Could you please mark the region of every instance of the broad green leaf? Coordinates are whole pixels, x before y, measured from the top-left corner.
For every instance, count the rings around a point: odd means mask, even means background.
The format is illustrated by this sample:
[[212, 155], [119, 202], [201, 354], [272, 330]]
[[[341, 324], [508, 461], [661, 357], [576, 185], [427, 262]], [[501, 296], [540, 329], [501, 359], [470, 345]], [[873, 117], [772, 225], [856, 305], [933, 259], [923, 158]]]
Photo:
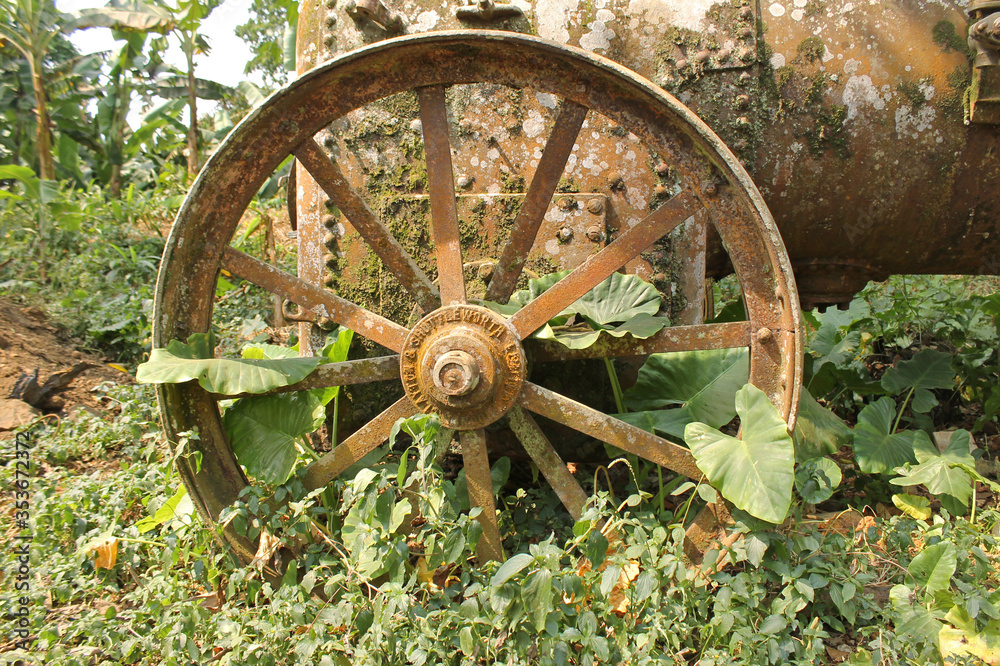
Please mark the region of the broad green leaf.
[[596, 330], [583, 326], [568, 328], [553, 328], [549, 326], [543, 327], [535, 337], [546, 339], [553, 339], [572, 349], [584, 349], [594, 344], [604, 334], [619, 338], [629, 334], [634, 338], [645, 339], [654, 335], [670, 324], [669, 319], [645, 314], [639, 314], [624, 323], [614, 327], [601, 327]]
[[528, 289], [515, 292], [510, 298], [507, 305], [519, 309], [542, 294], [571, 272], [567, 270], [552, 273], [536, 279], [530, 279], [528, 283]]
[[242, 358], [247, 359], [256, 359], [260, 360], [267, 359], [298, 358], [298, 352], [291, 348], [263, 343], [245, 347], [241, 353]]
[[914, 558], [907, 569], [915, 581], [916, 585], [924, 589], [927, 596], [931, 595], [940, 590], [948, 589], [957, 567], [957, 556], [955, 544], [945, 541], [927, 547]]
[[742, 440], [724, 434], [702, 423], [689, 424], [685, 431], [685, 439], [693, 453], [699, 468], [705, 473], [712, 485], [739, 508], [760, 519], [775, 523], [783, 521], [790, 507], [794, 475], [794, 447], [785, 422], [763, 392], [749, 383], [737, 392], [735, 402], [742, 425]]
[[842, 472], [839, 466], [833, 461], [827, 458], [815, 458], [799, 464], [795, 474], [796, 489], [805, 502], [815, 504], [822, 502], [830, 498], [842, 480]]
[[925, 388], [915, 388], [910, 405], [912, 410], [917, 413], [925, 414], [940, 403], [931, 391]]
[[948, 446], [944, 452], [940, 452], [924, 431], [917, 431], [914, 440], [914, 451], [919, 464], [899, 470], [903, 475], [889, 482], [900, 486], [925, 485], [928, 491], [937, 496], [948, 495], [967, 508], [973, 493], [973, 479], [966, 471], [954, 465], [974, 466], [974, 460], [969, 453], [970, 434], [964, 430], [957, 430], [952, 435]]
[[836, 453], [841, 447], [851, 443], [852, 431], [836, 414], [819, 404], [808, 390], [803, 387], [799, 403], [799, 408], [794, 435], [796, 462], [801, 463], [814, 458], [819, 458]]
[[922, 350], [906, 361], [901, 361], [887, 371], [883, 376], [881, 381], [883, 388], [892, 393], [900, 393], [911, 388], [919, 389], [950, 388], [954, 386], [955, 373], [952, 367], [953, 355], [927, 348]]
[[892, 497], [893, 504], [905, 514], [917, 520], [927, 520], [931, 515], [930, 501], [925, 497], [905, 493], [901, 494], [894, 494]]
[[241, 393], [262, 393], [300, 381], [313, 371], [324, 360], [319, 357], [219, 359], [211, 358], [211, 349], [196, 348], [190, 337], [188, 344], [173, 340], [164, 348], [153, 349], [149, 360], [137, 367], [136, 380], [143, 383], [179, 383], [196, 379], [206, 391], [226, 395], [235, 395]]
[[685, 427], [690, 423], [696, 422], [686, 407], [682, 407], [676, 408], [615, 414], [616, 418], [654, 434], [667, 435], [683, 441]]
[[501, 565], [491, 580], [491, 586], [495, 588], [502, 585], [515, 575], [528, 566], [534, 561], [534, 557], [527, 553], [520, 553], [513, 556]]
[[941, 656], [945, 664], [981, 663], [991, 665], [1000, 664], [1000, 630], [994, 622], [982, 632], [975, 632], [974, 628], [957, 628], [946, 624], [941, 627], [938, 636]]
[[883, 397], [863, 409], [859, 415], [857, 424], [854, 430], [854, 450], [860, 471], [870, 474], [889, 472], [907, 463], [916, 462], [913, 449], [914, 431], [890, 433], [896, 413], [896, 406], [893, 398]]
[[717, 428], [729, 422], [736, 414], [734, 403], [736, 393], [748, 381], [748, 354], [746, 348], [652, 354], [641, 369], [635, 385], [624, 394], [629, 411], [648, 411], [679, 404], [685, 406], [693, 419]]
[[[327, 343], [321, 352], [321, 356], [326, 362], [337, 363], [346, 361], [354, 334], [352, 330], [341, 327], [336, 332], [336, 338], [333, 333], [327, 336]], [[319, 389], [314, 389], [313, 392], [325, 406], [339, 395], [340, 386], [332, 386]]]
[[135, 525], [141, 535], [142, 534], [180, 518], [192, 515], [194, 508], [192, 500], [188, 495], [186, 487], [182, 484], [178, 488], [174, 495], [161, 505], [152, 516], [148, 516], [138, 521]]
[[319, 428], [325, 417], [325, 408], [319, 400], [307, 392], [267, 396], [253, 396], [239, 400], [223, 415], [223, 423], [237, 459], [251, 477], [268, 484], [280, 484], [287, 480], [293, 468], [297, 455], [295, 444], [300, 437]]
[[854, 331], [841, 336], [837, 328], [828, 324], [823, 324], [819, 330], [809, 340], [809, 350], [816, 356], [814, 367], [817, 372], [826, 364], [831, 364], [837, 368], [843, 368], [854, 358], [854, 354], [860, 346], [861, 336], [860, 332]]
[[606, 325], [616, 322], [626, 322], [639, 315], [656, 315], [662, 303], [662, 298], [654, 286], [633, 275], [629, 275], [615, 272], [571, 305], [563, 314], [573, 313], [581, 315], [593, 325]]

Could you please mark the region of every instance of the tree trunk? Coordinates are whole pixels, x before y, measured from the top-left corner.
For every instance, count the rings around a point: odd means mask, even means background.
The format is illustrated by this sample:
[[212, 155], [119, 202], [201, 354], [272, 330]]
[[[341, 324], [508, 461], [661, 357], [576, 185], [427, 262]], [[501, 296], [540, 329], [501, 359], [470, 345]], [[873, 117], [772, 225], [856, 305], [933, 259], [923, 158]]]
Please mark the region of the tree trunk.
[[198, 126], [196, 105], [197, 93], [193, 59], [194, 51], [193, 33], [190, 39], [190, 43], [185, 50], [187, 58], [188, 72], [188, 95], [189, 117], [189, 127], [187, 139], [188, 152], [187, 159], [187, 167], [189, 179], [193, 180], [197, 174], [199, 169], [198, 142]]
[[39, 177], [44, 180], [55, 180], [49, 117], [47, 110], [45, 87], [41, 58], [31, 57], [29, 61], [33, 87], [36, 103], [36, 119], [37, 123], [36, 136], [36, 141], [39, 160]]

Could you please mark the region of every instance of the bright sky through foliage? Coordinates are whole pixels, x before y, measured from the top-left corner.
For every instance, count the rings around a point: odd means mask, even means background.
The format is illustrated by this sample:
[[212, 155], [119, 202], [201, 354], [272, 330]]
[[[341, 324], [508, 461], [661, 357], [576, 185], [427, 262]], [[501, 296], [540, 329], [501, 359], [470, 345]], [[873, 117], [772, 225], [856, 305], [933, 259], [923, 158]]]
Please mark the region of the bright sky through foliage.
[[[258, 75], [247, 77], [243, 73], [246, 62], [252, 57], [250, 49], [235, 33], [235, 27], [248, 21], [251, 0], [225, 0], [203, 23], [202, 33], [208, 38], [211, 48], [209, 55], [197, 55], [195, 59], [196, 73], [199, 78], [210, 79], [226, 85], [233, 86], [248, 78], [258, 84], [262, 83]], [[72, 41], [83, 54], [113, 49], [115, 46], [110, 30], [105, 28], [94, 28], [73, 33]], [[55, 0], [60, 11], [69, 12], [88, 7], [98, 7], [106, 5], [100, 0]], [[175, 37], [170, 38], [171, 45], [165, 58], [167, 62], [182, 69], [186, 67], [184, 56]], [[216, 103], [202, 99], [199, 103], [199, 116], [214, 109]], [[129, 122], [134, 128], [142, 114], [136, 108], [129, 117]]]

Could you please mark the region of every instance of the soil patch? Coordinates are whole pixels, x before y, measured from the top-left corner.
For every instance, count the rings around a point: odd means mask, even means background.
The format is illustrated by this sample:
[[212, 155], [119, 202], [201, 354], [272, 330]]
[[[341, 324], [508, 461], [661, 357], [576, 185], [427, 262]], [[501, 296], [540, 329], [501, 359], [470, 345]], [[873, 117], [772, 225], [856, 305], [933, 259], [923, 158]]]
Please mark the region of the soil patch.
[[[129, 375], [110, 366], [104, 358], [79, 351], [61, 330], [50, 323], [42, 310], [31, 306], [20, 306], [6, 299], [0, 299], [0, 399], [21, 398], [24, 386], [31, 383], [30, 378], [35, 377], [34, 384], [38, 387], [62, 383], [57, 376], [85, 363], [90, 367], [78, 367], [77, 372], [65, 386], [50, 390], [44, 403], [37, 405], [43, 412], [65, 417], [80, 409], [85, 409], [96, 412], [104, 409], [93, 389], [104, 382], [129, 383], [133, 381]], [[0, 431], [0, 439], [10, 435]]]

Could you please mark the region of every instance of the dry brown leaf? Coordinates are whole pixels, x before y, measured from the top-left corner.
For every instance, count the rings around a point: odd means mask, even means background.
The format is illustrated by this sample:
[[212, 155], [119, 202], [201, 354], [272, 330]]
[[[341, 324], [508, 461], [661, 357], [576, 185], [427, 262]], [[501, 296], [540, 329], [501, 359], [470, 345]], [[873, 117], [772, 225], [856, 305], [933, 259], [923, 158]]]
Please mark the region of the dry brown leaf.
[[271, 535], [266, 529], [262, 529], [259, 542], [258, 548], [254, 558], [249, 565], [260, 570], [267, 566], [273, 556], [281, 546], [281, 541], [277, 538]]
[[850, 652], [845, 652], [829, 646], [825, 646], [825, 648], [829, 658], [835, 663], [841, 662], [845, 660], [850, 656]]
[[622, 568], [618, 581], [612, 590], [609, 599], [612, 611], [616, 613], [619, 617], [623, 617], [627, 612], [630, 601], [625, 591], [632, 586], [632, 584], [638, 576], [640, 572], [639, 564], [637, 560], [629, 560]]
[[113, 569], [117, 561], [118, 545], [118, 540], [113, 537], [107, 541], [94, 547], [92, 550], [94, 554], [94, 565], [96, 569]]

